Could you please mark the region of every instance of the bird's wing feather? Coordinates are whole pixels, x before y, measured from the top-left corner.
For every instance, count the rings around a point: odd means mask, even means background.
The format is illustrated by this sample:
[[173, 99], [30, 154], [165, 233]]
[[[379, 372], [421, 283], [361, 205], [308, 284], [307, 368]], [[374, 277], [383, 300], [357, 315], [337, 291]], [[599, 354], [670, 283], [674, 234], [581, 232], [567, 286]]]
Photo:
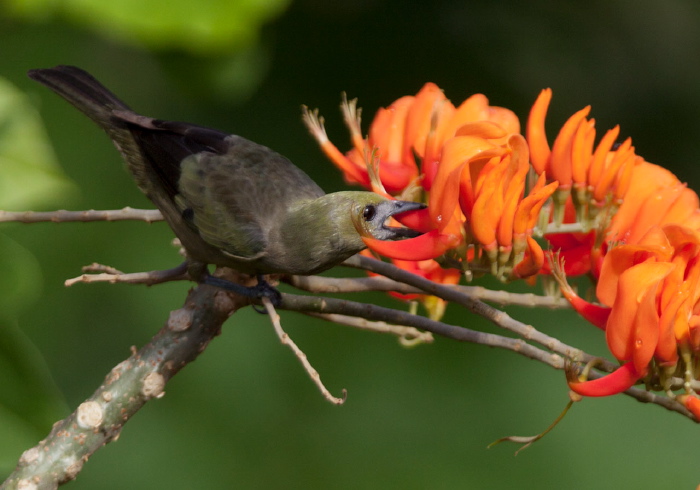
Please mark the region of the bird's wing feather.
[[205, 240], [233, 255], [247, 257], [258, 256], [269, 248], [269, 231], [277, 227], [291, 209], [307, 201], [323, 195], [323, 191], [303, 172], [282, 156], [263, 146], [237, 136], [228, 136], [228, 150], [223, 154], [205, 152], [194, 155], [183, 162], [179, 186], [180, 191], [179, 202], [193, 209], [193, 222]]
[[306, 174], [284, 157], [266, 147], [241, 137], [186, 123], [157, 120], [129, 113], [116, 112], [115, 116], [126, 122], [143, 155], [149, 163], [160, 185], [206, 242], [239, 258], [259, 258], [267, 248], [269, 230], [282, 220], [287, 210], [301, 202], [321, 196], [324, 192]]

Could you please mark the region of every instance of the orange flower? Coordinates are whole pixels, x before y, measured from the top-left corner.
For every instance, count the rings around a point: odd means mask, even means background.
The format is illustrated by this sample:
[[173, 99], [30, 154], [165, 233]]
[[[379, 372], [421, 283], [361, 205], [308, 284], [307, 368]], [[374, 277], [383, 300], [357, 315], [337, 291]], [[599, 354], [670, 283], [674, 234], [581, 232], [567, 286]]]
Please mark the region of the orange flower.
[[[596, 292], [598, 299], [606, 306], [598, 307], [587, 304], [570, 291], [567, 285], [562, 288], [565, 295], [576, 309], [593, 321], [596, 317], [605, 321], [606, 340], [611, 353], [624, 364], [612, 374], [593, 381], [569, 380], [571, 390], [586, 396], [605, 396], [626, 390], [642, 378], [651, 377], [665, 389], [670, 392], [671, 377], [680, 374], [686, 377], [687, 387], [695, 380], [697, 360], [695, 356], [700, 350], [700, 311], [700, 234], [692, 229], [674, 224], [653, 228], [636, 243], [615, 247], [605, 256]], [[697, 401], [684, 399], [692, 412], [700, 405]]]
[[546, 174], [549, 180], [558, 181], [560, 185], [554, 196], [554, 222], [560, 225], [563, 221], [565, 204], [572, 195], [577, 217], [577, 221], [589, 229], [598, 214], [607, 207], [616, 205], [626, 194], [631, 171], [641, 161], [635, 154], [629, 138], [622, 143], [616, 150], [611, 150], [619, 133], [619, 127], [614, 128], [606, 133], [594, 151], [595, 129], [595, 121], [587, 118], [590, 105], [572, 115], [562, 127], [550, 151], [545, 129], [545, 118], [552, 95], [551, 89], [546, 89], [541, 92], [532, 108], [528, 121], [527, 138], [532, 154], [532, 166], [539, 175]]
[[[349, 183], [356, 183], [379, 192], [385, 191], [393, 196], [411, 190], [412, 185], [420, 183], [425, 190], [430, 190], [440, 156], [440, 151], [445, 141], [455, 136], [462, 127], [474, 122], [487, 121], [502, 128], [504, 134], [520, 132], [519, 121], [511, 110], [490, 106], [485, 96], [477, 94], [464, 101], [459, 107], [455, 107], [435, 84], [428, 83], [414, 96], [406, 96], [397, 100], [387, 108], [380, 109], [371, 124], [368, 138], [364, 139], [360, 128], [360, 111], [356, 106], [356, 100], [344, 100], [341, 106], [345, 122], [349, 129], [354, 148], [344, 155], [329, 141], [323, 125], [323, 120], [317, 113], [304, 110], [303, 120], [328, 157], [340, 168]], [[378, 152], [378, 171], [369, 168], [367, 154], [376, 148]], [[419, 179], [418, 165], [415, 155], [420, 159], [422, 175]]]
[[[451, 258], [463, 263], [463, 268], [478, 270], [484, 266], [501, 280], [507, 280], [532, 276], [540, 270], [544, 261], [544, 252], [531, 235], [538, 219], [541, 208], [557, 187], [556, 181], [545, 186], [543, 177], [524, 197], [526, 176], [530, 168], [527, 145], [523, 137], [517, 134], [509, 136], [505, 143], [498, 144], [507, 135], [489, 122], [461, 128], [459, 135], [444, 143], [426, 210], [428, 226], [423, 230], [430, 230], [421, 237], [390, 243], [367, 239], [368, 246], [379, 253], [396, 259], [415, 260], [436, 257], [461, 244], [466, 236], [466, 244], [477, 251], [467, 256], [464, 250], [458, 254], [450, 254]], [[473, 268], [471, 262], [478, 262]]]
[[[629, 244], [636, 243], [653, 227], [673, 223], [680, 223], [694, 229], [700, 229], [699, 201], [696, 194], [687, 188], [670, 172], [647, 162], [635, 154], [629, 138], [615, 148], [615, 142], [620, 132], [618, 125], [606, 133], [595, 148], [595, 120], [586, 119], [591, 107], [585, 108], [572, 115], [563, 126], [550, 149], [545, 132], [545, 120], [552, 93], [549, 88], [540, 93], [530, 113], [527, 129], [527, 136], [531, 152], [532, 165], [536, 172], [560, 184], [554, 195], [554, 226], [546, 236], [553, 250], [560, 254], [567, 275], [578, 275], [590, 272], [597, 278], [609, 241]], [[579, 223], [584, 233], [556, 233], [556, 226], [563, 223]], [[546, 265], [542, 272], [551, 272]]]
[[607, 239], [630, 244], [636, 243], [653, 227], [673, 223], [681, 224], [692, 229], [700, 229], [700, 201], [696, 193], [682, 184], [674, 174], [664, 168], [642, 160], [632, 171], [628, 191], [624, 200], [615, 214], [607, 231]]
[[[428, 83], [414, 96], [402, 97], [386, 109], [380, 109], [370, 127], [369, 138], [363, 139], [360, 135], [360, 122], [354, 100], [342, 106], [346, 123], [349, 127], [354, 147], [346, 156], [342, 155], [326, 136], [322, 120], [315, 113], [304, 112], [304, 121], [329, 157], [344, 173], [347, 180], [370, 187], [376, 192], [395, 195], [401, 193], [416, 195], [417, 184], [430, 193], [428, 210], [400, 218], [403, 223], [425, 233], [418, 238], [385, 244], [367, 237], [365, 241], [370, 248], [383, 255], [400, 260], [425, 260], [435, 258], [460, 245], [463, 241], [462, 224], [464, 220], [458, 202], [475, 198], [473, 191], [460, 197], [460, 186], [445, 183], [454, 167], [461, 167], [468, 160], [476, 163], [473, 168], [480, 168], [489, 158], [501, 156], [508, 151], [504, 145], [510, 133], [519, 131], [519, 122], [513, 113], [506, 109], [489, 106], [486, 98], [479, 94], [472, 96], [456, 108], [435, 84]], [[526, 156], [517, 179], [523, 182], [528, 165]], [[376, 163], [366, 155], [375, 147], [378, 153]], [[417, 168], [416, 156], [421, 163], [422, 177], [416, 180]], [[499, 231], [503, 236], [513, 232], [504, 223]], [[528, 247], [526, 237], [518, 237], [523, 249]], [[458, 183], [461, 175], [453, 175]], [[516, 198], [507, 205], [518, 203]], [[448, 142], [456, 141], [449, 149]], [[469, 185], [467, 177], [461, 181]], [[488, 225], [480, 228], [488, 231]]]

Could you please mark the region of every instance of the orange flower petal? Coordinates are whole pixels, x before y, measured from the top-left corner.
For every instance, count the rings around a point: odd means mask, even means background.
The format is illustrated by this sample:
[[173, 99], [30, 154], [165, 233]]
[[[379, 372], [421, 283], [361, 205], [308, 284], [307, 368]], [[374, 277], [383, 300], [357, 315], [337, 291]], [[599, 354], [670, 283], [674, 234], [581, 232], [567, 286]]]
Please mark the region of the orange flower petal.
[[634, 149], [631, 145], [631, 138], [627, 138], [615, 152], [611, 160], [602, 173], [601, 177], [595, 186], [593, 194], [593, 198], [599, 202], [603, 202], [613, 183], [616, 181], [621, 168], [629, 161], [635, 159]]
[[426, 83], [416, 95], [415, 99], [408, 112], [406, 121], [402, 160], [409, 161], [414, 161], [413, 154], [414, 150], [419, 156], [423, 157], [425, 153], [425, 143], [431, 128], [434, 110], [441, 110], [442, 105], [453, 108], [452, 104], [446, 99], [441, 89], [433, 83]]
[[687, 324], [687, 315], [684, 317], [683, 313], [688, 310], [680, 308], [687, 303], [689, 295], [687, 291], [685, 292], [678, 291], [673, 299], [668, 305], [661, 310], [661, 316], [659, 320], [659, 340], [654, 355], [655, 359], [663, 366], [672, 366], [676, 364], [678, 360], [678, 345], [675, 333], [676, 324], [681, 323]]
[[471, 215], [467, 217], [474, 237], [486, 250], [493, 250], [497, 245], [496, 236], [497, 226], [503, 210], [504, 204], [503, 193], [504, 175], [507, 170], [507, 162], [501, 162], [501, 164], [491, 170], [485, 180], [476, 198]]
[[341, 171], [346, 181], [351, 184], [358, 184], [366, 188], [370, 188], [370, 179], [364, 161], [360, 166], [356, 162], [357, 158], [355, 155], [357, 150], [352, 150], [348, 152], [347, 157], [340, 152], [330, 141], [327, 140], [321, 144], [321, 149], [326, 155]]
[[470, 122], [463, 125], [456, 130], [455, 136], [473, 136], [488, 139], [499, 139], [504, 137], [508, 134], [501, 126], [489, 121], [479, 121], [475, 122]]
[[552, 90], [548, 88], [541, 91], [538, 97], [532, 107], [528, 120], [526, 133], [531, 155], [531, 162], [537, 174], [542, 174], [545, 170], [550, 157], [551, 151], [547, 140], [545, 128], [545, 120], [547, 112], [552, 96]]
[[538, 243], [532, 238], [532, 237], [526, 236], [527, 240], [528, 252], [525, 258], [514, 267], [512, 277], [519, 279], [527, 278], [535, 275], [541, 270], [544, 263], [544, 252]]
[[560, 183], [560, 189], [567, 189], [571, 186], [572, 180], [572, 153], [573, 139], [580, 125], [585, 123], [583, 122], [590, 111], [591, 106], [587, 106], [572, 115], [565, 123], [562, 127], [553, 145], [549, 160], [549, 164], [546, 168], [549, 177]]
[[596, 133], [594, 126], [596, 122], [592, 119], [579, 125], [573, 139], [571, 157], [572, 179], [574, 183], [583, 185], [587, 184], [588, 169], [591, 163], [593, 148]]
[[402, 161], [406, 119], [409, 109], [414, 101], [415, 97], [411, 96], [404, 96], [394, 102], [387, 108], [380, 108], [377, 112], [370, 126], [369, 133], [369, 138], [370, 146], [379, 148], [381, 159], [396, 162]]
[[620, 130], [619, 124], [614, 127], [605, 134], [599, 143], [593, 155], [593, 159], [589, 168], [588, 177], [588, 183], [592, 186], [596, 186], [602, 175], [609, 153], [619, 134]]
[[555, 181], [545, 186], [541, 186], [545, 181], [546, 177], [545, 174], [541, 174], [536, 185], [531, 191], [518, 205], [515, 215], [513, 227], [514, 227], [514, 235], [520, 235], [529, 233], [536, 223], [542, 207], [557, 188], [559, 184]]
[[666, 236], [661, 229], [655, 226], [645, 237], [645, 242], [637, 245], [626, 245], [615, 247], [605, 256], [596, 290], [596, 297], [604, 304], [611, 306], [615, 303], [619, 288], [618, 282], [622, 274], [636, 265], [649, 260], [660, 260], [665, 261], [671, 259], [672, 248]]
[[474, 94], [461, 103], [456, 109], [449, 122], [445, 124], [443, 136], [446, 140], [455, 135], [458, 129], [465, 124], [478, 121], [488, 120], [489, 113], [488, 108], [489, 108], [488, 99], [482, 94]]
[[[635, 368], [639, 372], [646, 372], [646, 369], [653, 356], [658, 346], [660, 329], [660, 316], [657, 309], [656, 300], [656, 294], [659, 287], [659, 283], [647, 289], [643, 296], [638, 302], [639, 303], [634, 321], [633, 332], [634, 337], [630, 339], [633, 343], [633, 361]], [[616, 328], [613, 324], [612, 328]]]
[[559, 285], [562, 293], [576, 311], [585, 319], [593, 325], [602, 330], [605, 331], [611, 310], [610, 308], [587, 302], [577, 295], [568, 284]]
[[521, 201], [525, 185], [525, 180], [530, 168], [529, 161], [529, 151], [525, 139], [520, 135], [512, 135], [509, 139], [508, 145], [512, 148], [510, 171], [514, 172], [506, 189], [504, 199], [505, 199], [504, 206], [498, 225], [497, 236], [497, 241], [500, 247], [510, 247], [512, 243], [514, 228], [514, 223], [517, 206]]
[[513, 111], [506, 108], [495, 106], [488, 106], [488, 120], [495, 123], [504, 129], [507, 134], [520, 134], [520, 123], [518, 118]]
[[658, 316], [654, 304], [654, 296], [659, 283], [670, 273], [674, 266], [665, 262], [656, 262], [651, 259], [643, 263], [632, 266], [621, 274], [618, 281], [618, 290], [606, 328], [606, 341], [611, 352], [618, 360], [625, 361], [634, 359], [638, 372], [642, 370], [641, 364], [644, 360], [648, 363], [658, 341]]
[[417, 167], [413, 164], [404, 164], [400, 162], [379, 161], [379, 174], [380, 180], [389, 194], [394, 195], [398, 194], [411, 184], [418, 176], [418, 172]]
[[[624, 201], [613, 218], [607, 234], [607, 240], [624, 241], [629, 241], [630, 230], [640, 221], [640, 211], [646, 202], [650, 200], [652, 195], [662, 189], [672, 187], [681, 183], [673, 173], [657, 165], [641, 160], [633, 169], [628, 191], [626, 192]], [[640, 235], [645, 233], [647, 229], [657, 224], [644, 220], [643, 224], [647, 225]]]
[[434, 223], [438, 223], [438, 216], [450, 215], [457, 206], [461, 173], [455, 173], [455, 169], [460, 168], [475, 157], [481, 158], [482, 154], [487, 157], [492, 156], [491, 149], [499, 155], [506, 150], [496, 147], [482, 138], [466, 136], [460, 136], [448, 140], [443, 147], [439, 167], [432, 186], [429, 201], [429, 208]]

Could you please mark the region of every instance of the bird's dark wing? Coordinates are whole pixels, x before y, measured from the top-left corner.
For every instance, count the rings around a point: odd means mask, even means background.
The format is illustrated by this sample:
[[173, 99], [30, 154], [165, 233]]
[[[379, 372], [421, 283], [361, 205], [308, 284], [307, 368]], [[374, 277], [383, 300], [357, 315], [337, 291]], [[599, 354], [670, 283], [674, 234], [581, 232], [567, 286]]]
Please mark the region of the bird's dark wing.
[[[69, 66], [31, 70], [29, 76], [49, 87], [83, 112], [105, 130], [122, 154], [138, 186], [158, 207], [192, 257], [200, 261], [264, 272], [269, 230], [283, 220], [287, 211], [302, 202], [323, 195], [323, 191], [303, 172], [282, 156], [265, 147], [236, 136], [192, 124], [159, 120], [138, 115], [84, 70]], [[228, 255], [222, 258], [221, 249]]]
[[231, 135], [225, 139], [228, 147], [225, 153], [203, 152], [190, 156], [183, 161], [179, 183], [180, 195], [176, 198], [180, 207], [192, 209], [192, 221], [205, 241], [238, 257], [262, 257], [269, 248], [269, 234], [271, 229], [278, 227], [290, 210], [303, 203], [324, 195], [322, 189], [303, 172], [284, 157], [268, 148], [238, 136]]
[[300, 203], [323, 195], [323, 191], [306, 174], [284, 157], [268, 148], [241, 137], [192, 124], [158, 120], [136, 115], [132, 112], [115, 112], [114, 116], [126, 124], [159, 185], [181, 212], [184, 219], [192, 225], [206, 242], [238, 258], [261, 258], [267, 248], [269, 230], [283, 220], [287, 210]]
[[132, 112], [126, 112], [114, 111], [114, 117], [126, 125], [138, 147], [146, 165], [151, 169], [154, 178], [172, 200], [179, 192], [178, 188], [181, 172], [181, 164], [187, 157], [201, 153], [225, 154], [228, 147], [226, 140], [227, 134], [216, 130], [187, 123], [158, 120], [138, 115]]

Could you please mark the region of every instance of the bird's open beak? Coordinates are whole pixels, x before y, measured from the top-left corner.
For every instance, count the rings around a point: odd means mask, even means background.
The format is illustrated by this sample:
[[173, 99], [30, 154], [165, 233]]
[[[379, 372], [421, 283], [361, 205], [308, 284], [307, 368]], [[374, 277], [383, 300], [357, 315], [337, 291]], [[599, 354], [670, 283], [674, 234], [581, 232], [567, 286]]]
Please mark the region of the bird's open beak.
[[393, 200], [386, 202], [386, 217], [383, 222], [382, 229], [390, 236], [384, 239], [394, 240], [410, 238], [414, 238], [423, 234], [421, 232], [405, 227], [388, 226], [386, 223], [391, 217], [397, 216], [410, 211], [414, 211], [426, 208], [425, 204], [417, 202]]

